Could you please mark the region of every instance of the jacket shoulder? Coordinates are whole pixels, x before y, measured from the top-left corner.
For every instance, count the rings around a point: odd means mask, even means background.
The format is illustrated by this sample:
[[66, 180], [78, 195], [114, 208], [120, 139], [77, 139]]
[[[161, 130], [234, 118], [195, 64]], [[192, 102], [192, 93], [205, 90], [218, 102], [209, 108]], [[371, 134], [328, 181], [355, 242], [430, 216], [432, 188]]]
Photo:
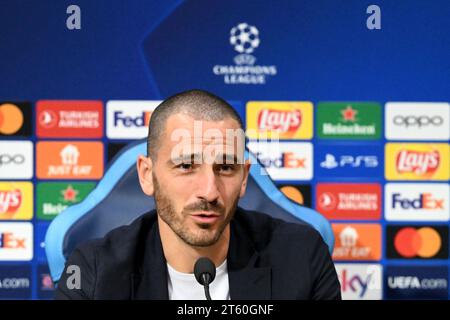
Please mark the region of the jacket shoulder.
[[318, 241], [323, 241], [323, 240], [319, 232], [310, 225], [299, 220], [299, 223], [287, 222], [283, 220], [271, 217], [268, 214], [255, 211], [240, 210], [238, 218], [239, 222], [246, 228], [253, 237], [253, 240], [258, 247], [265, 246], [272, 242], [282, 242], [289, 241], [289, 243], [301, 242], [303, 246], [316, 243]]
[[79, 251], [87, 258], [97, 256], [110, 259], [116, 262], [124, 261], [133, 257], [143, 240], [148, 234], [156, 222], [156, 214], [153, 212], [147, 212], [130, 223], [129, 225], [121, 226], [110, 231], [102, 238], [85, 241], [75, 249]]

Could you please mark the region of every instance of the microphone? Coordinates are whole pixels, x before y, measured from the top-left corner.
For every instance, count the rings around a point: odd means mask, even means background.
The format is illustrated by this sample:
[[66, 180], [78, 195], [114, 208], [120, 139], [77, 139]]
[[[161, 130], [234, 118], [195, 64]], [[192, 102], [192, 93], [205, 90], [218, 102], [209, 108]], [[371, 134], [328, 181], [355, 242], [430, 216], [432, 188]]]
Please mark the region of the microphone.
[[205, 257], [200, 257], [196, 262], [194, 266], [194, 274], [196, 279], [200, 284], [204, 286], [205, 293], [207, 300], [212, 300], [210, 294], [209, 290], [209, 286], [215, 278], [216, 274], [216, 269], [214, 264], [209, 258]]

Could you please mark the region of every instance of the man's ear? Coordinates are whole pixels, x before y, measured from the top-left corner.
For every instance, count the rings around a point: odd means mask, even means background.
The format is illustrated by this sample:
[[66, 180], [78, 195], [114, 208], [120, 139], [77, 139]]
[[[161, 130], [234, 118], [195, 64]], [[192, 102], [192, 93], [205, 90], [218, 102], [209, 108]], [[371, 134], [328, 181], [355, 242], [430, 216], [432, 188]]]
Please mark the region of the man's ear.
[[153, 163], [150, 157], [146, 157], [142, 155], [139, 155], [137, 161], [136, 166], [137, 164], [137, 170], [141, 187], [144, 193], [149, 196], [153, 196], [154, 191], [153, 178], [152, 180]]
[[245, 194], [246, 189], [248, 180], [249, 173], [251, 165], [250, 159], [247, 159], [244, 164], [244, 179], [241, 187], [240, 194], [240, 198], [242, 198]]

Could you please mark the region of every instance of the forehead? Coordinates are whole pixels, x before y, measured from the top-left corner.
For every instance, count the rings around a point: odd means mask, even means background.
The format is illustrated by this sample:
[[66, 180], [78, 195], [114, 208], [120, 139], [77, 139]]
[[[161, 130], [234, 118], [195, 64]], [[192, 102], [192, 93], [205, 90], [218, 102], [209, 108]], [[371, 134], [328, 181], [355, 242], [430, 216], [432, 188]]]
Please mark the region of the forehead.
[[186, 154], [190, 154], [192, 150], [200, 150], [204, 151], [205, 147], [217, 146], [219, 149], [216, 153], [237, 154], [242, 148], [242, 143], [245, 143], [245, 135], [238, 122], [230, 117], [225, 119], [216, 121], [204, 120], [196, 120], [190, 115], [180, 113], [180, 114], [171, 115], [167, 120], [161, 143], [160, 152], [166, 156]]
[[227, 141], [226, 137], [232, 134], [236, 134], [241, 129], [239, 123], [230, 117], [218, 121], [206, 120], [196, 120], [190, 115], [179, 113], [180, 114], [171, 115], [167, 120], [163, 137], [164, 143], [177, 143], [179, 139], [173, 139], [181, 136], [190, 137], [190, 141], [194, 143], [228, 143], [231, 141]]

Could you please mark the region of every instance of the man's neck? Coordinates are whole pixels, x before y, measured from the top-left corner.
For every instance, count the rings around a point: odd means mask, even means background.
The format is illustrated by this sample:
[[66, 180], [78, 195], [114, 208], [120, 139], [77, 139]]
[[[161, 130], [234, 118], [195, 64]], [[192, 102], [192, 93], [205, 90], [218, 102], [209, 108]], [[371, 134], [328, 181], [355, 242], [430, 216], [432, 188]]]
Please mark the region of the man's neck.
[[166, 260], [169, 265], [178, 272], [189, 273], [193, 273], [193, 267], [198, 258], [203, 257], [207, 257], [213, 261], [216, 267], [220, 266], [226, 259], [228, 251], [230, 236], [230, 224], [227, 225], [218, 241], [213, 245], [206, 247], [195, 247], [188, 244], [175, 234], [171, 228], [158, 216], [159, 231], [164, 254]]

